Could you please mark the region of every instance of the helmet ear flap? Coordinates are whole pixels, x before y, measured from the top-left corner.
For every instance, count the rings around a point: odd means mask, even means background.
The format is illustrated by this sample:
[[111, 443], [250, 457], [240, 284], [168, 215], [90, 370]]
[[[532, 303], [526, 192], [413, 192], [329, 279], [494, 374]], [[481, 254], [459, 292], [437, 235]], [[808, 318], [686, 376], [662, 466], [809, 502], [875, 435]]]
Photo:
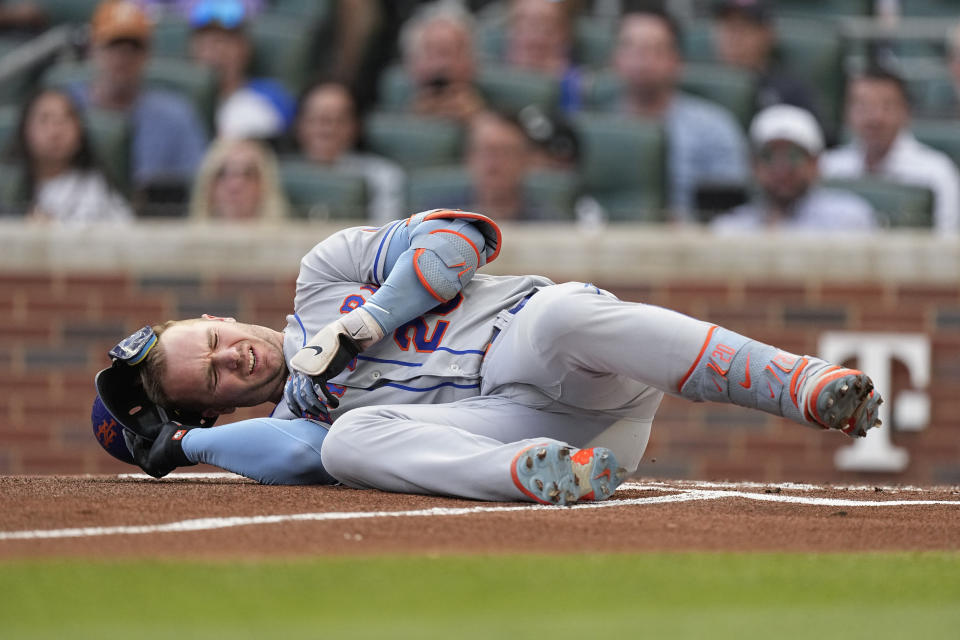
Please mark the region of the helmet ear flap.
[[94, 436], [103, 449], [113, 457], [123, 462], [134, 465], [136, 464], [127, 443], [126, 430], [107, 409], [99, 395], [94, 400], [91, 417]]

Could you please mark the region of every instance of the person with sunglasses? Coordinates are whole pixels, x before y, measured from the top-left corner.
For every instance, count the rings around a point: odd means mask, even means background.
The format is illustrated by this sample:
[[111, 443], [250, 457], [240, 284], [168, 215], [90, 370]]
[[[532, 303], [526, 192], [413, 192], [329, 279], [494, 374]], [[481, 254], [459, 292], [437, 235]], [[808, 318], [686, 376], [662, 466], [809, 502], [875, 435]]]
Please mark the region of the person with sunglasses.
[[246, 29], [250, 15], [244, 3], [239, 0], [202, 0], [191, 7], [188, 18], [191, 27], [190, 58], [213, 69], [217, 77], [219, 94], [215, 120], [217, 135], [241, 138], [274, 138], [285, 132], [293, 120], [295, 112], [295, 100], [279, 81], [271, 78], [252, 78], [247, 75], [254, 48]]
[[818, 160], [824, 148], [823, 136], [815, 118], [810, 112], [795, 106], [780, 104], [763, 109], [752, 121], [749, 134], [753, 153], [753, 176], [758, 191], [751, 201], [713, 219], [711, 225], [715, 231], [732, 233], [767, 228], [798, 230], [862, 231], [874, 229], [877, 225], [873, 209], [867, 201], [850, 192], [819, 186]]

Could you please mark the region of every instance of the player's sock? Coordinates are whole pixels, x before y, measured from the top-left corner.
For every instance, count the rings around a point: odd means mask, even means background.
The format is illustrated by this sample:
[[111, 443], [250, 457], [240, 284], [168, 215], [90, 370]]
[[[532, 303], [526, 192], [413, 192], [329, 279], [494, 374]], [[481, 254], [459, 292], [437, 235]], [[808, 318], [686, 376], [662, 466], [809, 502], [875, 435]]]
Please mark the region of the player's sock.
[[708, 401], [725, 402], [756, 409], [809, 425], [820, 424], [805, 410], [808, 393], [814, 390], [808, 383], [832, 366], [822, 360], [811, 356], [798, 356], [748, 338], [718, 326], [710, 329], [699, 356], [680, 383], [678, 389], [682, 397], [695, 401]]

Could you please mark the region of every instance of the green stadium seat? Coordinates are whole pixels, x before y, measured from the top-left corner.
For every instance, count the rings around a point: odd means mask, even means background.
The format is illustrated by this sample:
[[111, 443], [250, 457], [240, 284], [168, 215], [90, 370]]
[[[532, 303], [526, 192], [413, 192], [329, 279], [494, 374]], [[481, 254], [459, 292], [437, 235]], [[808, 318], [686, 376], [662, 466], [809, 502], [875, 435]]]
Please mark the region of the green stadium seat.
[[20, 112], [20, 107], [13, 105], [0, 106], [0, 158], [4, 155], [13, 143], [19, 122]]
[[[147, 86], [176, 92], [192, 103], [203, 123], [211, 130], [213, 121], [217, 96], [217, 88], [215, 74], [209, 69], [180, 58], [152, 58], [145, 69], [145, 82]], [[47, 70], [42, 79], [42, 85], [64, 88], [73, 84], [89, 82], [93, 75], [92, 66], [87, 62], [76, 62], [68, 61], [59, 63]]]
[[[459, 207], [469, 205], [462, 199], [471, 193], [471, 180], [464, 166], [450, 166], [417, 170], [411, 173], [408, 183], [408, 203], [411, 211], [420, 211], [446, 204], [451, 207]], [[574, 220], [573, 206], [579, 191], [579, 185], [576, 177], [568, 172], [552, 171], [533, 171], [525, 178], [523, 186], [523, 198], [538, 210], [545, 212], [549, 216], [537, 222], [570, 222]]]
[[21, 167], [4, 162], [0, 164], [0, 219], [6, 216], [12, 216], [17, 217], [22, 216], [26, 213], [30, 203], [26, 202], [25, 193], [25, 183], [23, 171]]
[[[689, 63], [684, 66], [681, 89], [695, 95], [714, 101], [728, 109], [745, 129], [752, 117], [756, 87], [754, 77], [747, 71], [727, 66], [711, 63]], [[599, 72], [593, 75], [584, 92], [584, 102], [587, 108], [602, 111], [615, 111], [623, 91], [622, 83], [614, 72], [608, 70]]]
[[[510, 112], [516, 112], [530, 104], [536, 104], [548, 110], [552, 109], [558, 104], [560, 89], [558, 80], [544, 74], [496, 65], [482, 67], [477, 76], [477, 86], [479, 91], [491, 107]], [[384, 110], [401, 111], [406, 109], [413, 97], [413, 88], [403, 68], [397, 64], [386, 69], [381, 75], [379, 82], [379, 104]]]
[[410, 211], [423, 211], [449, 201], [451, 207], [462, 206], [464, 194], [470, 193], [470, 177], [462, 166], [446, 166], [420, 169], [410, 172], [407, 187], [407, 200]]
[[665, 220], [666, 135], [661, 125], [657, 122], [611, 115], [581, 113], [572, 120], [581, 142], [581, 178], [584, 191], [594, 196], [608, 212], [611, 221], [638, 221], [651, 222]]
[[100, 4], [101, 0], [32, 0], [44, 10], [52, 24], [71, 23], [79, 24], [89, 22], [97, 5]]
[[906, 18], [937, 18], [942, 17], [954, 22], [960, 16], [960, 12], [956, 0], [907, 0], [900, 2], [900, 11], [902, 16]]
[[270, 13], [264, 13], [251, 23], [249, 31], [254, 47], [254, 52], [251, 64], [251, 75], [276, 78], [290, 91], [295, 95], [300, 93], [312, 79], [316, 62], [319, 23], [295, 17]]
[[337, 4], [336, 0], [275, 0], [271, 3], [270, 10], [273, 13], [295, 17], [301, 19], [306, 19], [320, 21], [325, 21], [333, 19], [337, 8]]
[[922, 117], [951, 117], [956, 118], [960, 113], [960, 99], [954, 86], [952, 77], [946, 65], [939, 62], [933, 63], [928, 62], [907, 64], [904, 75], [912, 100], [912, 111], [915, 116]]
[[166, 12], [155, 21], [151, 48], [152, 56], [185, 59], [189, 57], [190, 26], [188, 22], [181, 16], [171, 12]]
[[934, 197], [932, 191], [925, 187], [902, 184], [878, 178], [865, 177], [853, 179], [833, 179], [824, 181], [823, 185], [854, 192], [871, 203], [883, 225], [891, 227], [911, 227], [932, 228]]
[[420, 117], [415, 115], [381, 112], [371, 113], [366, 119], [365, 128], [365, 138], [372, 151], [391, 159], [407, 169], [418, 168], [457, 163], [460, 159], [463, 140], [463, 130], [457, 123], [440, 119]]
[[911, 130], [919, 141], [941, 151], [949, 156], [958, 167], [960, 167], [960, 122], [956, 119], [924, 119], [914, 118], [911, 123]]
[[315, 220], [338, 219], [365, 219], [367, 215], [367, 194], [365, 180], [359, 176], [351, 176], [315, 165], [305, 161], [285, 158], [280, 161], [279, 168], [281, 183], [291, 205], [291, 217]]
[[829, 21], [841, 16], [868, 16], [872, 15], [874, 0], [778, 0], [776, 4], [776, 15], [781, 16], [790, 16], [814, 18]]
[[84, 115], [87, 131], [94, 153], [97, 157], [100, 164], [110, 177], [114, 179], [122, 190], [128, 190], [131, 182], [129, 173], [130, 159], [131, 128], [128, 120], [124, 115], [114, 112], [98, 109], [88, 109]]

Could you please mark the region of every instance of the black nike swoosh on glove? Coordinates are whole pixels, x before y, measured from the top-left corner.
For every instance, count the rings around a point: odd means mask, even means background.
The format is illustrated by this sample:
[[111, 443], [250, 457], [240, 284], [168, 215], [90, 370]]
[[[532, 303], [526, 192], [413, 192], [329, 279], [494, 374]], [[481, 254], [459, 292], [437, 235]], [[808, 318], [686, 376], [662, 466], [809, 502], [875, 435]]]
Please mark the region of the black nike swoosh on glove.
[[309, 345], [304, 347], [305, 348], [313, 349], [317, 355], [321, 354], [323, 351], [322, 347], [313, 345]]

